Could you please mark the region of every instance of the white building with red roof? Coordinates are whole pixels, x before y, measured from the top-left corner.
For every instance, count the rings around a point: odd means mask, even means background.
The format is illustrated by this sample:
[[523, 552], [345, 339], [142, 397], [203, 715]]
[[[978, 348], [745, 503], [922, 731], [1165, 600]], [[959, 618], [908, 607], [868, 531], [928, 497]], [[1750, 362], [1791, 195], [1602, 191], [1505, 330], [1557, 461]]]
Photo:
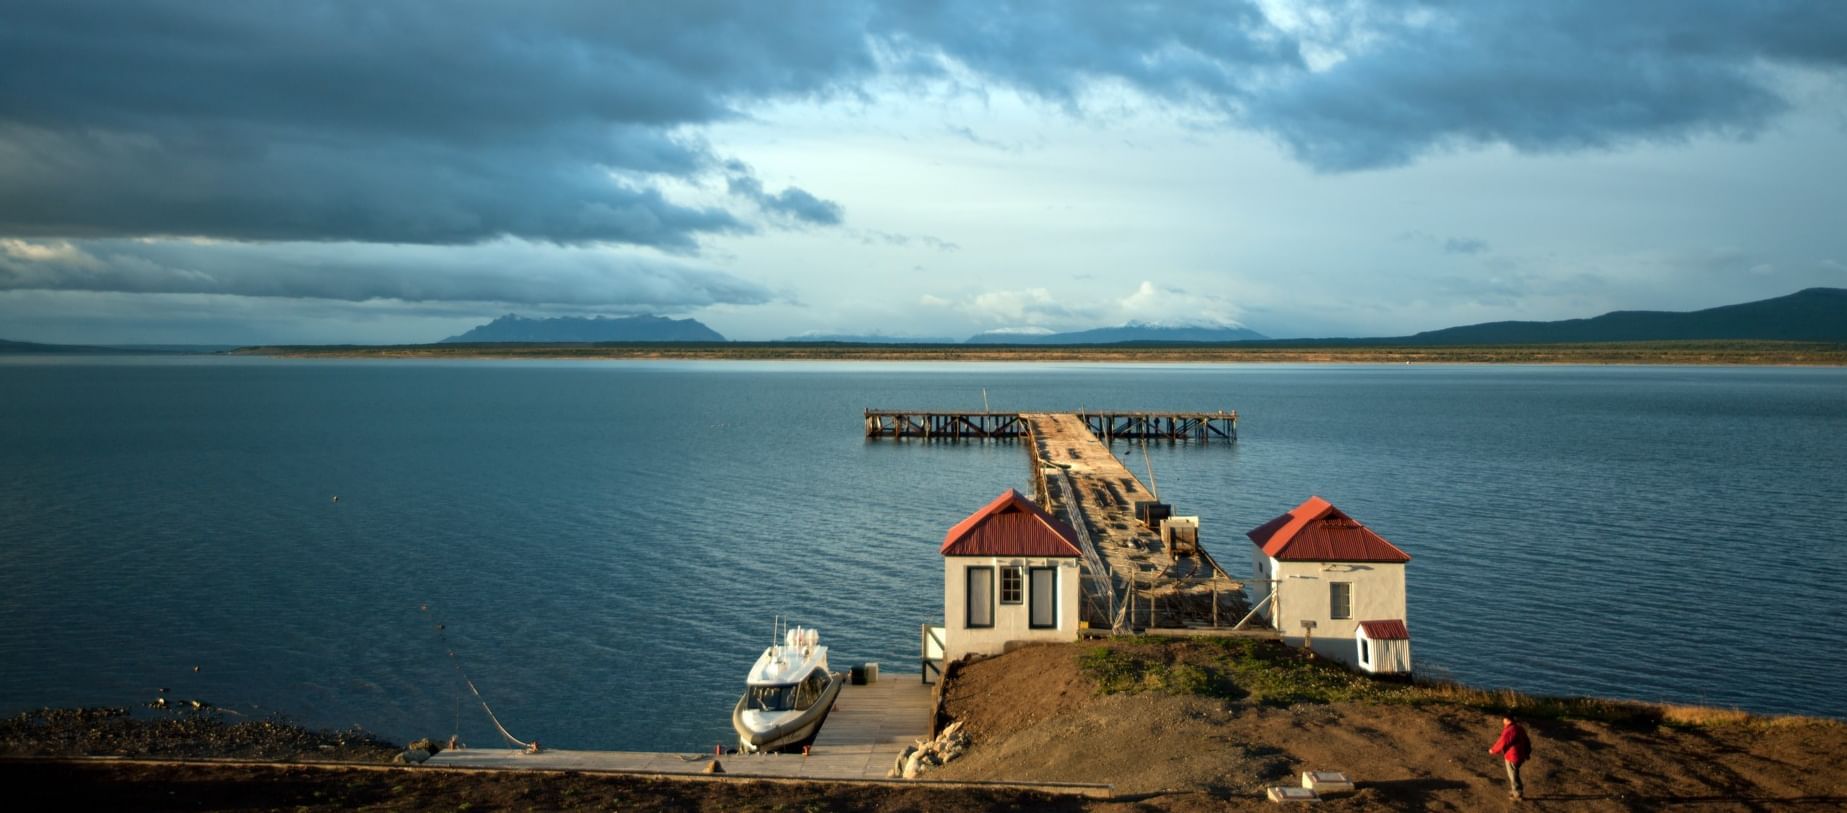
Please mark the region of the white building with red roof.
[[1410, 639], [1406, 617], [1405, 566], [1412, 557], [1317, 495], [1249, 532], [1255, 577], [1249, 585], [1252, 601], [1270, 624], [1292, 645], [1307, 644], [1317, 653], [1375, 673], [1407, 673], [1411, 670]]
[[1068, 641], [1077, 639], [1081, 580], [1080, 552], [1075, 531], [1018, 492], [1009, 490], [947, 531], [940, 550], [945, 562], [943, 659], [949, 663], [969, 653], [997, 654], [1022, 641]]

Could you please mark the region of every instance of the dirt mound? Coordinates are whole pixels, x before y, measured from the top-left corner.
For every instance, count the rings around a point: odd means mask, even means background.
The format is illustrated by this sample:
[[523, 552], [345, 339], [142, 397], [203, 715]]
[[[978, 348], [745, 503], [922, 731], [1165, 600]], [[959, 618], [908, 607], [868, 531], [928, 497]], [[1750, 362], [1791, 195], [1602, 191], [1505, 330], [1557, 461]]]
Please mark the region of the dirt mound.
[[1130, 795], [1171, 791], [1202, 792], [1225, 797], [1260, 793], [1263, 784], [1281, 781], [1289, 775], [1291, 765], [1279, 748], [1245, 739], [1225, 727], [1230, 715], [1223, 704], [1200, 699], [1143, 695], [1113, 695], [1067, 709], [1064, 713], [1023, 726], [1008, 736], [993, 737], [974, 746], [967, 755], [932, 774], [932, 779], [1026, 779], [1066, 782], [1102, 782], [1114, 785], [1117, 793]]
[[1027, 727], [1089, 703], [1095, 695], [1095, 684], [1081, 675], [1076, 665], [1077, 650], [1069, 645], [1031, 644], [1014, 649], [1001, 658], [976, 659], [955, 664], [946, 683], [946, 705], [952, 716], [966, 721], [965, 728], [976, 743], [988, 738], [1006, 738]]
[[[1510, 807], [1499, 759], [1485, 752], [1500, 730], [1498, 713], [1445, 703], [1307, 702], [1284, 706], [1249, 702], [1238, 687], [1227, 687], [1215, 697], [1156, 691], [1105, 695], [1080, 666], [1080, 656], [1096, 645], [1042, 645], [969, 664], [953, 672], [946, 698], [947, 711], [979, 735], [968, 754], [931, 774], [933, 779], [1110, 782], [1139, 809], [1190, 810], [1268, 806], [1258, 800], [1264, 785], [1289, 782], [1303, 770], [1342, 770], [1360, 780], [1358, 793], [1331, 806], [1343, 810], [1496, 810]], [[1642, 725], [1581, 720], [1530, 720], [1536, 754], [1525, 770], [1530, 809], [1613, 810], [1757, 810], [1847, 807], [1847, 772], [1835, 762], [1846, 726], [1830, 720], [1756, 720], [1701, 726]]]

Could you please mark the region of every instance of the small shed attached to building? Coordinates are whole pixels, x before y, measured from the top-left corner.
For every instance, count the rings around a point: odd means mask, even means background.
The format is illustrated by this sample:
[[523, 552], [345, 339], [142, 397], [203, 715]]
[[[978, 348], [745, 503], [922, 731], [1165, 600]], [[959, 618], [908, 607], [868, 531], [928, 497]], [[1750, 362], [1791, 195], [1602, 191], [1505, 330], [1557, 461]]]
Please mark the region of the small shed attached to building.
[[1356, 643], [1358, 650], [1358, 665], [1362, 670], [1376, 674], [1407, 674], [1411, 672], [1410, 636], [1406, 623], [1401, 619], [1360, 621], [1356, 633]]
[[940, 550], [945, 562], [944, 603], [945, 625], [943, 646], [945, 661], [953, 661], [969, 653], [996, 654], [1015, 643], [1025, 641], [1068, 641], [1077, 639], [1081, 580], [1079, 561], [1081, 554], [1074, 531], [1017, 491], [1010, 489], [947, 531]]
[[[1360, 618], [1395, 622], [1403, 630], [1406, 617], [1405, 568], [1411, 556], [1317, 495], [1246, 534], [1253, 543], [1252, 600], [1275, 629], [1292, 645], [1307, 644], [1319, 654], [1360, 667], [1362, 642]], [[1408, 632], [1393, 650], [1394, 664], [1410, 670]], [[1366, 660], [1383, 664], [1376, 656]]]

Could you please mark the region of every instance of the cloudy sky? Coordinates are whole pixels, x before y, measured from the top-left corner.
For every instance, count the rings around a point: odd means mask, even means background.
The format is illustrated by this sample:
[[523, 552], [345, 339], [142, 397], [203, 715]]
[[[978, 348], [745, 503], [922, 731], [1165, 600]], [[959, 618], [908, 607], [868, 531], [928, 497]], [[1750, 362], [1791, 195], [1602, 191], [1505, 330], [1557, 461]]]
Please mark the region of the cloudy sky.
[[787, 0], [612, 2], [11, 0], [0, 7], [0, 338], [61, 342], [416, 342], [437, 340], [502, 313], [694, 316], [735, 340], [832, 333], [961, 338], [984, 330], [1073, 330], [1127, 322], [1240, 323], [1273, 336], [1387, 335], [1502, 318], [1565, 319], [1621, 308], [1692, 309], [1847, 283], [1847, 2], [1808, 2], [1079, 2]]

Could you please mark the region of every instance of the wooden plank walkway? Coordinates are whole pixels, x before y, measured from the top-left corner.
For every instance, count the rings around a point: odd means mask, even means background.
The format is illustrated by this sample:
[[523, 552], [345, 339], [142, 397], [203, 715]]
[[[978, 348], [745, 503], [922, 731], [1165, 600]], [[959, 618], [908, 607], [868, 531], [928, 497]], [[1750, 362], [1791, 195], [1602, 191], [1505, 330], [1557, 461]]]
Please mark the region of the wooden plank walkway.
[[1113, 618], [1098, 615], [1101, 603], [1087, 600], [1084, 614], [1093, 627], [1108, 628], [1231, 626], [1247, 611], [1241, 583], [1228, 577], [1216, 565], [1201, 542], [1198, 554], [1173, 555], [1155, 532], [1135, 518], [1134, 502], [1154, 500], [1154, 495], [1113, 452], [1081, 415], [1070, 413], [1024, 413], [1021, 417], [1028, 427], [1029, 453], [1033, 456], [1035, 499], [1074, 526], [1081, 526], [1106, 573], [1086, 572], [1090, 585], [1114, 591]]
[[[903, 747], [928, 736], [934, 687], [922, 684], [917, 675], [882, 674], [877, 684], [845, 686], [809, 754], [724, 755], [720, 762], [728, 775], [837, 780], [883, 779]], [[545, 750], [533, 755], [517, 750], [480, 748], [441, 752], [428, 760], [430, 766], [556, 770], [660, 774], [702, 774], [712, 758], [709, 752], [666, 753], [648, 752]]]

